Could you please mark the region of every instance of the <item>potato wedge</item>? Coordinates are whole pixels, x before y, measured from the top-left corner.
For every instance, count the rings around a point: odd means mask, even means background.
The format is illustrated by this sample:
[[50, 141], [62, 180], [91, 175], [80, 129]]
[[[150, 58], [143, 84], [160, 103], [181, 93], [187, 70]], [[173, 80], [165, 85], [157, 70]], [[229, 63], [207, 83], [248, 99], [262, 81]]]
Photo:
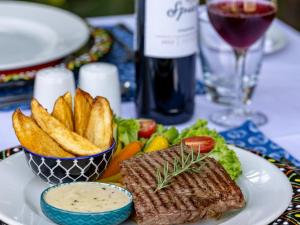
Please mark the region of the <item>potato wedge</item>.
[[75, 98], [74, 115], [75, 129], [76, 133], [77, 133], [82, 136], [84, 135], [88, 122], [90, 115], [91, 110], [93, 102], [93, 98], [87, 93], [81, 90], [82, 89], [77, 89], [76, 92]]
[[32, 114], [34, 119], [41, 128], [52, 138], [61, 146], [67, 151], [77, 155], [84, 156], [96, 154], [102, 150], [88, 140], [81, 136], [76, 133], [69, 130], [60, 122], [52, 116], [39, 104], [37, 100], [33, 99], [31, 102], [31, 106]]
[[73, 109], [72, 98], [72, 96], [70, 92], [66, 92], [63, 96], [64, 100], [67, 102], [71, 109]]
[[96, 97], [96, 98], [93, 104], [89, 119], [87, 128], [85, 133], [85, 137], [101, 149], [103, 150], [107, 149], [111, 146], [113, 138], [113, 114], [109, 103], [107, 99], [103, 97]]
[[74, 155], [66, 151], [62, 148], [46, 133], [39, 127], [31, 117], [25, 116], [19, 109], [14, 112], [13, 117], [13, 126], [17, 137], [22, 146], [35, 153], [40, 155], [53, 157], [68, 158], [75, 157]]
[[56, 101], [53, 109], [52, 116], [54, 117], [67, 127], [69, 130], [73, 131], [74, 129], [73, 120], [73, 116], [72, 109], [69, 104], [70, 103], [66, 102], [63, 96], [60, 96]]

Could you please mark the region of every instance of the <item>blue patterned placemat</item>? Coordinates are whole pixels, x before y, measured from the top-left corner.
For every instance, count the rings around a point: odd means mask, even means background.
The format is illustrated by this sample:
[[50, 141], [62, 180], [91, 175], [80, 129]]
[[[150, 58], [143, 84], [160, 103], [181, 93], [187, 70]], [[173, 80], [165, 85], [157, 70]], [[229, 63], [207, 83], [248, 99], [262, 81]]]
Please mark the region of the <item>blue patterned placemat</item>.
[[275, 143], [262, 133], [253, 122], [248, 121], [239, 127], [228, 130], [220, 133], [226, 139], [227, 143], [235, 145], [244, 148], [253, 150], [263, 155], [270, 157], [279, 161], [286, 159], [294, 165], [300, 168], [300, 161], [295, 158], [289, 153], [277, 144]]

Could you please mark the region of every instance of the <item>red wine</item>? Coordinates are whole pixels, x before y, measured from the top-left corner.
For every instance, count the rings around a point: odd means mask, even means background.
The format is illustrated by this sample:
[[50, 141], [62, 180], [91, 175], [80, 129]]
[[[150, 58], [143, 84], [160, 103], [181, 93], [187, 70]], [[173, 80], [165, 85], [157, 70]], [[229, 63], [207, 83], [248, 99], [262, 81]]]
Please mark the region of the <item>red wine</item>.
[[258, 40], [265, 32], [271, 23], [274, 18], [276, 13], [276, 9], [275, 5], [269, 2], [265, 1], [251, 0], [253, 1], [231, 0], [215, 1], [208, 5], [208, 14], [211, 22], [214, 27], [218, 33], [222, 36], [225, 41], [235, 48], [242, 49], [248, 48]]
[[197, 43], [197, 0], [137, 0], [136, 4], [137, 10], [136, 61], [136, 82], [137, 86], [136, 97], [136, 106], [138, 116], [144, 118], [151, 118], [160, 123], [167, 124], [175, 124], [184, 122], [188, 120], [192, 117], [194, 109], [195, 83], [195, 70]]

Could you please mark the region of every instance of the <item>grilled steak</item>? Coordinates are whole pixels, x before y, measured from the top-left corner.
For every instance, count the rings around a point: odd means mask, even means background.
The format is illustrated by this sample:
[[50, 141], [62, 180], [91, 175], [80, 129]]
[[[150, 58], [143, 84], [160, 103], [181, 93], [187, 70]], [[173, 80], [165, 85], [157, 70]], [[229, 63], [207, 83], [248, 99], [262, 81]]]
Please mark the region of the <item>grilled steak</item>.
[[147, 154], [124, 161], [121, 165], [121, 171], [126, 188], [133, 194], [137, 222], [141, 225], [157, 225], [180, 224], [194, 222], [200, 219], [218, 217], [225, 212], [242, 208], [245, 204], [244, 198], [240, 189], [217, 161], [211, 158], [204, 159], [202, 163], [205, 163], [199, 173], [183, 173], [174, 178], [169, 186], [161, 190], [155, 192], [156, 186], [156, 168], [162, 168], [164, 163], [168, 160], [170, 168], [172, 168], [175, 157], [180, 157], [180, 146], [174, 146], [164, 151], [160, 151], [149, 154]]

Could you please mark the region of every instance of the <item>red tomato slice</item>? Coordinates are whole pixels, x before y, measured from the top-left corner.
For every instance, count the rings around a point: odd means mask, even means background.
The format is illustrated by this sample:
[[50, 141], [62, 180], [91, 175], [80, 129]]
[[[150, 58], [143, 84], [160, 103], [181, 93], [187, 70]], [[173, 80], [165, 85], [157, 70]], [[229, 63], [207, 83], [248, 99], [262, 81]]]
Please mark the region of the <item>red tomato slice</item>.
[[138, 134], [139, 138], [150, 138], [153, 133], [155, 133], [157, 124], [156, 123], [154, 120], [148, 119], [139, 119], [140, 128]]
[[214, 139], [208, 136], [196, 136], [194, 137], [190, 137], [183, 139], [183, 143], [188, 146], [192, 147], [195, 152], [198, 152], [199, 148], [201, 153], [207, 153], [211, 151], [214, 147], [215, 146], [215, 142]]

